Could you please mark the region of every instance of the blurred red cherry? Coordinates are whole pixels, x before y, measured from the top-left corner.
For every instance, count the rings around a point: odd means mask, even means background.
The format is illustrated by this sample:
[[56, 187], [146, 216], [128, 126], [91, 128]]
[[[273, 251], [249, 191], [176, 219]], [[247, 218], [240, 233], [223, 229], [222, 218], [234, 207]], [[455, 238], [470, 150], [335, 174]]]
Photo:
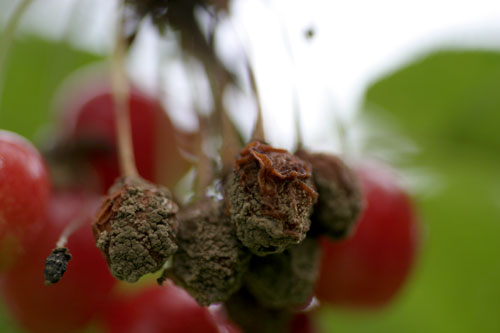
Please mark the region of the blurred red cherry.
[[[119, 175], [119, 168], [116, 149], [114, 104], [112, 91], [108, 81], [103, 75], [95, 75], [84, 79], [70, 89], [62, 104], [61, 120], [64, 140], [79, 144], [83, 144], [97, 149], [87, 149], [85, 153], [98, 176], [102, 191], [106, 191]], [[176, 128], [171, 121], [159, 102], [154, 96], [147, 94], [136, 87], [132, 87], [129, 98], [129, 106], [134, 153], [139, 174], [144, 178], [170, 187], [174, 185], [189, 168], [190, 164], [181, 154], [182, 147], [190, 146], [191, 142], [195, 140], [193, 134], [188, 134]]]
[[46, 218], [47, 204], [50, 197], [50, 182], [47, 170], [44, 162], [38, 151], [24, 138], [12, 132], [0, 130], [0, 271], [5, 270], [38, 235]]
[[[89, 219], [93, 216], [97, 201], [95, 197], [90, 197], [78, 192], [60, 192], [55, 194], [49, 204], [49, 219], [44, 228], [42, 237], [18, 260], [16, 264], [0, 281], [0, 287], [7, 308], [16, 321], [25, 329], [30, 332], [43, 333], [74, 332], [87, 326], [92, 319], [108, 305], [109, 295], [116, 281], [110, 274], [105, 261], [100, 252], [95, 246]], [[65, 226], [74, 220], [82, 221], [83, 225], [70, 236], [67, 246], [73, 257], [68, 265], [67, 271], [61, 280], [57, 284], [49, 286], [44, 285], [44, 276], [43, 272], [45, 259], [55, 246], [56, 242]]]
[[316, 295], [320, 300], [339, 307], [376, 309], [389, 303], [401, 289], [408, 277], [411, 270], [414, 265], [419, 245], [420, 227], [411, 198], [399, 184], [395, 175], [387, 166], [373, 163], [365, 163], [357, 166], [357, 172], [362, 182], [366, 207], [355, 233], [351, 238], [338, 242], [334, 242], [325, 237], [320, 240], [324, 251], [319, 279], [316, 289]]
[[201, 332], [205, 333], [228, 332], [239, 333], [238, 329], [230, 323], [221, 315], [212, 313], [208, 308], [199, 306], [195, 300], [184, 290], [170, 283], [166, 283], [162, 286], [152, 286], [131, 295], [120, 295], [116, 297], [113, 303], [107, 310], [105, 317], [106, 332], [111, 333], [190, 333]]

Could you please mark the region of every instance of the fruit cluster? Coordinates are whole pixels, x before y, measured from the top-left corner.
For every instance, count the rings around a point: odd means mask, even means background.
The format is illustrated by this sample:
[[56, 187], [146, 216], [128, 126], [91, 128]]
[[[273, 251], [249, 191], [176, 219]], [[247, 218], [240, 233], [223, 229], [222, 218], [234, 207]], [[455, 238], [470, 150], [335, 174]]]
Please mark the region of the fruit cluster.
[[[211, 176], [220, 180], [220, 193], [210, 196], [205, 188], [188, 204], [180, 202], [169, 190], [193, 165], [183, 157], [182, 150], [201, 151], [202, 133], [184, 133], [175, 127], [156, 99], [133, 87], [128, 98], [133, 148], [139, 176], [120, 178], [115, 133], [115, 112], [111, 90], [108, 84], [87, 82], [74, 95], [79, 97], [63, 104], [57, 137], [45, 151], [45, 158], [26, 140], [11, 132], [0, 131], [0, 290], [10, 313], [26, 330], [34, 332], [74, 332], [96, 325], [110, 332], [211, 332], [228, 331], [311, 332], [315, 330], [308, 307], [314, 297], [321, 303], [353, 308], [377, 308], [388, 303], [402, 286], [413, 264], [419, 242], [418, 223], [409, 197], [386, 166], [367, 162], [355, 163], [352, 169], [338, 157], [328, 154], [311, 153], [302, 148], [294, 154], [255, 139], [244, 146], [229, 166]], [[160, 286], [152, 286], [146, 276], [142, 288], [130, 288], [118, 281], [135, 282], [143, 276], [161, 271]], [[104, 202], [99, 198], [107, 192]], [[47, 281], [43, 280], [44, 267]]]
[[[315, 332], [311, 304], [374, 309], [387, 304], [402, 286], [413, 264], [419, 242], [418, 224], [410, 199], [387, 166], [366, 162], [350, 165], [335, 155], [309, 152], [300, 145], [295, 153], [274, 147], [265, 141], [259, 115], [253, 139], [243, 145], [226, 115], [222, 95], [229, 85], [237, 86], [236, 77], [219, 59], [214, 49], [215, 24], [201, 27], [197, 17], [201, 8], [209, 10], [210, 15], [229, 12], [229, 0], [147, 1], [125, 0], [112, 63], [112, 84], [101, 76], [80, 81], [80, 86], [64, 97], [54, 135], [44, 146], [43, 156], [26, 140], [11, 132], [0, 131], [0, 291], [9, 311], [22, 327], [31, 332], [75, 332], [92, 329], [114, 332]], [[200, 127], [197, 133], [185, 133], [174, 126], [156, 98], [128, 84], [123, 68], [124, 53], [133, 42], [143, 17], [149, 17], [161, 34], [170, 29], [175, 30], [180, 48], [202, 65], [210, 84], [214, 106], [210, 121], [200, 118]], [[187, 192], [175, 190], [179, 180], [195, 168], [198, 182], [191, 189], [191, 201], [180, 200]], [[207, 155], [206, 149], [214, 135], [224, 143], [215, 164]], [[252, 88], [256, 92], [255, 81], [250, 69]]]

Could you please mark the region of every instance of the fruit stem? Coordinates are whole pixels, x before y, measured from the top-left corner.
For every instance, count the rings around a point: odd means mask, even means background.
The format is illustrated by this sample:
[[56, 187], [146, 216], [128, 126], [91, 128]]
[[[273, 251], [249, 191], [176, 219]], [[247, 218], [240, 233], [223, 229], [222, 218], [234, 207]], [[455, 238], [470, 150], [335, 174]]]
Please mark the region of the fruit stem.
[[296, 138], [296, 150], [298, 151], [303, 149], [303, 135], [301, 126], [300, 109], [299, 102], [298, 100], [296, 87], [295, 86], [294, 100], [293, 105], [294, 103], [295, 126]]
[[205, 150], [204, 144], [210, 140], [209, 125], [209, 119], [206, 118], [198, 114], [198, 118], [200, 125], [200, 140], [198, 148], [197, 157], [197, 174], [195, 194], [196, 194], [196, 199], [203, 197], [205, 192], [209, 185], [212, 180], [213, 174], [213, 166], [210, 159]]
[[228, 167], [232, 168], [235, 158], [238, 154], [241, 147], [240, 140], [237, 132], [232, 121], [229, 117], [226, 110], [224, 109], [220, 111], [220, 120], [222, 136], [222, 147], [221, 156], [223, 168]]
[[33, 0], [22, 0], [8, 20], [2, 37], [0, 40], [0, 102], [3, 88], [3, 81], [5, 70], [4, 66], [6, 61], [11, 44], [16, 30], [24, 13], [25, 13], [32, 1]]
[[223, 102], [223, 93], [225, 89], [230, 83], [222, 78], [218, 80], [207, 70], [206, 72], [209, 79], [210, 87], [214, 104], [214, 109], [211, 120], [218, 130], [216, 134], [221, 135], [222, 143], [220, 151], [220, 155], [222, 164], [222, 173], [224, 173], [226, 168], [231, 168], [238, 153], [240, 148], [240, 141], [236, 130], [233, 123], [229, 117]]
[[87, 212], [91, 211], [92, 206], [86, 205], [90, 207], [84, 207], [81, 214], [67, 224], [63, 230], [56, 244], [56, 248], [62, 248], [66, 246], [69, 237], [85, 223], [90, 217]]
[[116, 123], [116, 128], [119, 162], [122, 176], [126, 177], [133, 176], [139, 176], [136, 168], [132, 141], [128, 99], [129, 99], [129, 85], [125, 67], [125, 61], [126, 45], [124, 37], [125, 19], [123, 4], [119, 12], [116, 41], [111, 60], [111, 79], [113, 94]]
[[263, 119], [263, 113], [261, 100], [257, 86], [256, 79], [254, 71], [247, 60], [247, 70], [250, 79], [251, 87], [254, 93], [257, 105], [257, 118], [254, 130], [252, 136], [252, 141], [261, 141], [265, 142], [265, 137]]

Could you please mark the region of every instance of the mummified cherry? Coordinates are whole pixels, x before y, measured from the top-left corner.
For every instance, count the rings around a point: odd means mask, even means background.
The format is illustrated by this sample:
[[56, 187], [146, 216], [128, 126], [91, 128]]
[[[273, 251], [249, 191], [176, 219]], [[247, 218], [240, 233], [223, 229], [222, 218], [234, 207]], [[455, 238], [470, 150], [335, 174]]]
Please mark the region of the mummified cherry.
[[229, 218], [224, 212], [223, 202], [205, 198], [194, 205], [186, 208], [179, 215], [178, 252], [174, 255], [172, 268], [165, 272], [167, 276], [191, 294], [201, 306], [207, 306], [213, 303], [222, 302], [228, 299], [230, 295], [237, 291], [240, 287], [244, 276], [247, 272], [251, 255], [249, 251], [238, 241], [234, 227]]
[[122, 177], [110, 189], [107, 197], [102, 204], [93, 225], [93, 230], [97, 247], [103, 252], [112, 273], [116, 278], [129, 282], [135, 282], [145, 274], [155, 272], [162, 268], [167, 259], [177, 250], [176, 237], [178, 226], [176, 215], [178, 208], [171, 198], [171, 194], [166, 188], [155, 185], [137, 176]]
[[50, 197], [50, 182], [44, 161], [38, 152], [27, 140], [16, 134], [8, 131], [0, 130], [0, 272], [12, 264], [23, 250], [36, 238], [43, 225], [46, 218], [47, 203]]
[[319, 299], [337, 306], [359, 308], [377, 308], [390, 302], [401, 288], [406, 280], [414, 264], [419, 242], [419, 234], [420, 228], [412, 202], [409, 196], [399, 184], [393, 172], [386, 166], [380, 164], [367, 163], [358, 165], [356, 170], [361, 180], [366, 206], [354, 235], [349, 239], [335, 243], [325, 237], [320, 240], [324, 251], [321, 267], [321, 271], [316, 290]]
[[311, 223], [309, 218], [313, 204], [317, 198], [317, 194], [312, 183], [310, 164], [282, 149], [278, 149], [266, 144], [256, 141], [252, 141], [241, 152], [236, 161], [227, 192], [229, 200], [231, 219], [236, 227], [237, 235], [241, 242], [250, 249], [253, 253], [261, 256], [273, 253], [279, 253], [291, 246], [300, 243], [305, 237]]
[[315, 234], [325, 234], [334, 239], [340, 239], [348, 237], [354, 228], [361, 212], [363, 208], [363, 202], [358, 180], [354, 172], [338, 157], [332, 154], [316, 153], [309, 153], [304, 150], [300, 150], [295, 154], [311, 164], [314, 183], [319, 195], [317, 203], [314, 205], [313, 214], [311, 217], [311, 231]]

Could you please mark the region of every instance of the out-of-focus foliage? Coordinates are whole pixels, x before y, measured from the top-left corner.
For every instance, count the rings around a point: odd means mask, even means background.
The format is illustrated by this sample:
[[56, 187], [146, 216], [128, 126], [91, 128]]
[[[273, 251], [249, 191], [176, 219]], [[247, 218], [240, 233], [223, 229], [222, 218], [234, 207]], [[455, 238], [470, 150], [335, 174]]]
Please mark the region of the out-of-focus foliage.
[[[3, 93], [0, 100], [0, 128], [14, 131], [33, 140], [41, 125], [47, 124], [53, 115], [52, 104], [54, 95], [61, 82], [74, 70], [91, 62], [102, 59], [88, 53], [76, 50], [65, 43], [47, 41], [32, 37], [17, 40], [12, 46], [6, 64], [6, 74], [3, 84]], [[12, 320], [8, 316], [2, 304], [0, 304], [0, 332], [11, 333], [19, 332]], [[40, 272], [40, 278], [43, 279], [43, 272]]]
[[13, 323], [12, 319], [9, 318], [7, 313], [5, 311], [3, 304], [0, 304], [0, 332], [11, 333], [15, 333], [19, 332], [19, 329], [15, 328], [15, 324]]
[[41, 125], [48, 122], [52, 113], [51, 109], [55, 91], [64, 79], [74, 70], [86, 64], [101, 59], [96, 56], [82, 51], [78, 51], [72, 48], [68, 44], [61, 42], [51, 42], [33, 37], [28, 37], [17, 40], [11, 47], [5, 66], [5, 76], [3, 84], [3, 91], [0, 101], [0, 128], [11, 130], [32, 139]]
[[420, 262], [409, 285], [394, 305], [381, 313], [361, 315], [349, 313], [323, 311], [320, 316], [328, 331], [343, 332], [500, 332], [500, 258], [500, 131], [500, 53], [481, 51], [440, 51], [395, 72], [372, 85], [366, 93], [365, 113], [382, 121], [387, 120], [417, 144], [420, 149], [411, 165], [429, 167], [440, 185], [440, 191], [432, 195], [423, 195], [417, 199], [426, 234]]

